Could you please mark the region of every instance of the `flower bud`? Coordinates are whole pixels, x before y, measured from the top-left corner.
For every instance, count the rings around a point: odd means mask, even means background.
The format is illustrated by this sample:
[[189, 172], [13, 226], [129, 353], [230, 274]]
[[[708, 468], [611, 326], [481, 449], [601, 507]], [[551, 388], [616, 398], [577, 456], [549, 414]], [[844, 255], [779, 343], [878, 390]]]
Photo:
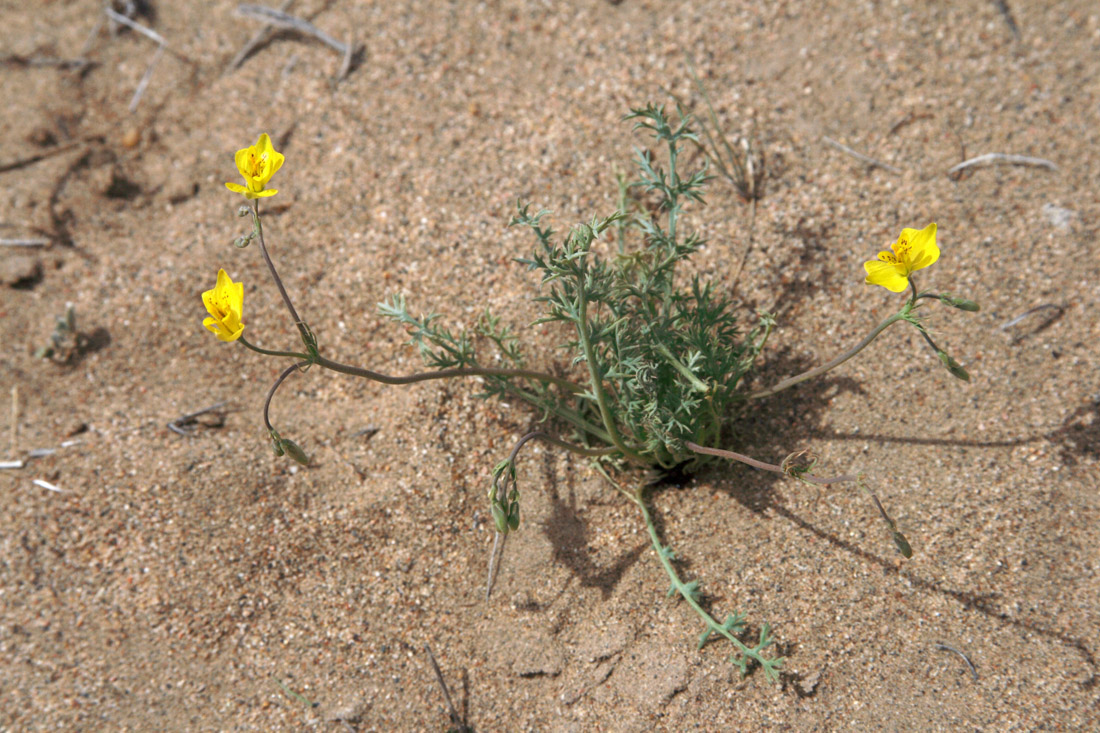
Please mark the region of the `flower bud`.
[[937, 355], [940, 360], [953, 376], [964, 381], [969, 381], [970, 377], [967, 371], [956, 361], [952, 357], [942, 350], [938, 350]]
[[974, 301], [964, 298], [958, 298], [945, 295], [940, 297], [941, 302], [952, 307], [969, 312], [976, 312], [980, 311], [980, 305]]

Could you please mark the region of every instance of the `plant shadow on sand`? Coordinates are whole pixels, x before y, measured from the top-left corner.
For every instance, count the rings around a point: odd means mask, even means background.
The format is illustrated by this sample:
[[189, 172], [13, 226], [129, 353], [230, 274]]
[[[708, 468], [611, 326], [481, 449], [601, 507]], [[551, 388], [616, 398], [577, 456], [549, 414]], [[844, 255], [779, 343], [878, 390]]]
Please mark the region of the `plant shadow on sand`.
[[[827, 376], [814, 380], [812, 390], [799, 386], [752, 404], [730, 423], [730, 432], [718, 447], [736, 450], [777, 462], [797, 446], [823, 440], [857, 440], [885, 445], [890, 443], [983, 448], [1003, 448], [1047, 440], [1059, 447], [1062, 461], [1067, 466], [1077, 465], [1078, 457], [1100, 456], [1100, 400], [1075, 410], [1055, 430], [1001, 440], [942, 439], [917, 436], [901, 437], [867, 433], [847, 434], [819, 427], [831, 401], [840, 393], [867, 394], [860, 381], [844, 376]], [[1022, 619], [1000, 609], [1010, 606], [1001, 593], [977, 594], [950, 586], [941, 580], [925, 577], [896, 564], [894, 555], [876, 553], [838, 537], [788, 508], [776, 489], [784, 477], [745, 466], [736, 466], [738, 480], [715, 482], [719, 489], [758, 516], [770, 512], [857, 558], [880, 567], [884, 575], [903, 578], [923, 591], [941, 595], [1006, 626], [1024, 630], [1067, 645], [1079, 652], [1090, 668], [1089, 678], [1081, 683], [1086, 690], [1097, 686], [1097, 661], [1085, 639], [1057, 631], [1053, 626], [1029, 619]], [[775, 303], [784, 310], [797, 310], [799, 304], [828, 282], [829, 274], [824, 257], [830, 232], [823, 230], [812, 231], [799, 226], [783, 234], [800, 242], [801, 252], [797, 267], [814, 273], [813, 280], [784, 282]], [[799, 374], [816, 365], [787, 347], [768, 356], [768, 372], [779, 375]], [[657, 502], [662, 491], [686, 487], [692, 477], [674, 470], [653, 486], [649, 494]], [[801, 676], [783, 671], [780, 681], [803, 698], [814, 694], [800, 689]], [[714, 478], [719, 471], [727, 476], [731, 468], [711, 466], [700, 472], [702, 478]], [[665, 537], [660, 511], [653, 516], [660, 536]], [[780, 643], [778, 652], [789, 657], [794, 647]], [[690, 556], [677, 560], [678, 565], [690, 569]], [[750, 627], [743, 638], [750, 638], [759, 631]], [[837, 473], [823, 468], [821, 475]], [[704, 594], [703, 606], [709, 605]]]

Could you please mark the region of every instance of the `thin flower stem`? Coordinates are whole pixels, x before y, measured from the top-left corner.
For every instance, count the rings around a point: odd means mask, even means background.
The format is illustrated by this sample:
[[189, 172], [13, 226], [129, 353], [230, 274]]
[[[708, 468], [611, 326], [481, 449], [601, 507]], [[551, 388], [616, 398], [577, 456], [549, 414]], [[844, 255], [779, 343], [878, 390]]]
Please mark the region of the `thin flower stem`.
[[912, 306], [911, 301], [899, 312], [886, 319], [853, 348], [843, 353], [832, 360], [811, 370], [784, 380], [769, 388], [748, 394], [748, 399], [757, 399], [770, 396], [778, 392], [825, 373], [845, 362], [860, 352], [888, 327], [897, 321], [902, 320]]
[[733, 451], [704, 447], [690, 441], [683, 441], [686, 447], [697, 453], [725, 458], [743, 463], [759, 469], [786, 475], [790, 475], [807, 482], [822, 485], [826, 485], [836, 483], [857, 481], [859, 477], [847, 474], [829, 478], [822, 478], [805, 474], [792, 474], [781, 465], [766, 463]]
[[263, 417], [266, 428], [272, 432], [273, 427], [269, 419], [269, 409], [271, 401], [276, 391], [283, 381], [293, 372], [309, 365], [310, 361], [303, 361], [287, 367], [280, 375], [273, 384], [269, 390], [264, 403], [263, 412]]
[[476, 376], [485, 377], [515, 377], [556, 384], [572, 392], [581, 392], [584, 388], [568, 380], [534, 370], [481, 367], [465, 367], [418, 373], [404, 376], [393, 376], [363, 368], [340, 363], [319, 355], [313, 362], [328, 369], [353, 376], [357, 376], [392, 385], [404, 385], [439, 379]]
[[264, 240], [259, 210], [259, 199], [253, 199], [253, 209], [260, 250], [284, 302], [303, 338], [308, 344], [308, 332], [299, 316], [277, 271], [269, 254]]
[[589, 457], [597, 457], [610, 455], [619, 452], [616, 447], [594, 448], [588, 448], [568, 442], [543, 431], [533, 431], [523, 435], [513, 448], [508, 460], [514, 463], [521, 448], [531, 440], [538, 439], [582, 456]]
[[308, 355], [302, 353], [294, 352], [270, 350], [258, 347], [247, 341], [242, 335], [237, 339], [240, 343], [251, 350], [261, 354], [273, 356], [287, 356], [299, 359], [309, 359]]
[[607, 431], [612, 443], [626, 457], [639, 464], [646, 465], [651, 463], [636, 452], [627, 447], [619, 431], [609, 407], [588, 329], [587, 314], [587, 301], [582, 282], [579, 295], [579, 305], [576, 323], [579, 337], [589, 371], [592, 390], [596, 400], [604, 426]]

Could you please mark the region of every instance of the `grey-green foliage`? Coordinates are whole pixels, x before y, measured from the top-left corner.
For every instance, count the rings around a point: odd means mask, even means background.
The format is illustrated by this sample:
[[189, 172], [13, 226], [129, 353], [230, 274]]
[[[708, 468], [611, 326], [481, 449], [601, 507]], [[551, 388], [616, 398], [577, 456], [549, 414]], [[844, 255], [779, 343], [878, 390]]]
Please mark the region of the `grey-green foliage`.
[[[616, 211], [573, 227], [561, 238], [544, 223], [545, 210], [532, 214], [529, 204], [521, 205], [511, 224], [529, 227], [537, 241], [534, 253], [518, 260], [540, 274], [546, 314], [535, 323], [561, 323], [568, 327], [569, 341], [563, 346], [571, 353], [574, 367], [584, 368], [586, 391], [574, 393], [523, 380], [493, 377], [486, 380], [488, 394], [521, 398], [540, 408], [544, 417], [556, 417], [571, 425], [585, 442], [621, 443], [627, 456], [665, 467], [703, 458], [683, 447], [684, 439], [713, 446], [719, 441], [722, 425], [739, 399], [738, 386], [760, 351], [774, 321], [764, 314], [747, 334], [739, 328], [730, 299], [700, 278], [677, 273], [678, 267], [705, 243], [697, 234], [685, 232], [681, 221], [686, 205], [703, 202], [703, 189], [708, 179], [703, 169], [684, 175], [679, 166], [683, 142], [695, 140], [690, 117], [681, 114], [679, 124], [673, 124], [660, 106], [651, 106], [630, 113], [636, 129], [648, 130], [666, 151], [660, 163], [644, 150], [636, 151], [639, 178], [629, 186], [641, 192], [646, 207], [639, 212]], [[441, 326], [435, 313], [413, 318], [400, 295], [380, 306], [382, 313], [405, 325], [428, 365], [438, 368], [478, 365], [475, 340], [468, 331], [456, 334]], [[525, 363], [514, 334], [486, 312], [472, 331], [494, 342], [506, 363], [520, 367]], [[600, 236], [617, 223], [620, 237], [618, 252], [603, 257], [593, 250]]]

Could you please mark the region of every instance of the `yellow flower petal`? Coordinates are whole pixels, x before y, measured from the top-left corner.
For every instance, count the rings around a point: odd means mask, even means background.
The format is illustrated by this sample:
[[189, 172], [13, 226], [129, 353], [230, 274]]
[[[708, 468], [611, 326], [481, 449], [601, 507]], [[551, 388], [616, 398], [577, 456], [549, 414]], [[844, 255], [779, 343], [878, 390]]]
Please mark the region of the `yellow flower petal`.
[[904, 229], [902, 235], [909, 234], [910, 252], [909, 271], [913, 272], [935, 263], [940, 255], [940, 251], [936, 243], [936, 235], [937, 227], [935, 223], [931, 223], [922, 230]]
[[219, 269], [217, 283], [214, 289], [203, 292], [202, 297], [204, 305], [211, 315], [203, 321], [204, 326], [213, 332], [221, 341], [233, 341], [240, 337], [244, 327], [241, 321], [243, 306], [243, 282], [235, 284], [223, 269]]
[[246, 180], [249, 178], [251, 168], [250, 161], [252, 152], [252, 148], [244, 148], [237, 151], [235, 155], [235, 165], [240, 173]]
[[904, 266], [900, 264], [894, 264], [878, 260], [865, 262], [864, 266], [867, 273], [865, 283], [882, 286], [893, 292], [902, 292], [908, 285], [908, 279], [904, 272]]
[[227, 183], [227, 187], [234, 192], [243, 194], [249, 199], [272, 196], [278, 191], [265, 189], [273, 174], [279, 170], [285, 159], [283, 155], [275, 150], [267, 133], [262, 133], [254, 145], [237, 151], [234, 158], [236, 167], [245, 181], [246, 187]]

